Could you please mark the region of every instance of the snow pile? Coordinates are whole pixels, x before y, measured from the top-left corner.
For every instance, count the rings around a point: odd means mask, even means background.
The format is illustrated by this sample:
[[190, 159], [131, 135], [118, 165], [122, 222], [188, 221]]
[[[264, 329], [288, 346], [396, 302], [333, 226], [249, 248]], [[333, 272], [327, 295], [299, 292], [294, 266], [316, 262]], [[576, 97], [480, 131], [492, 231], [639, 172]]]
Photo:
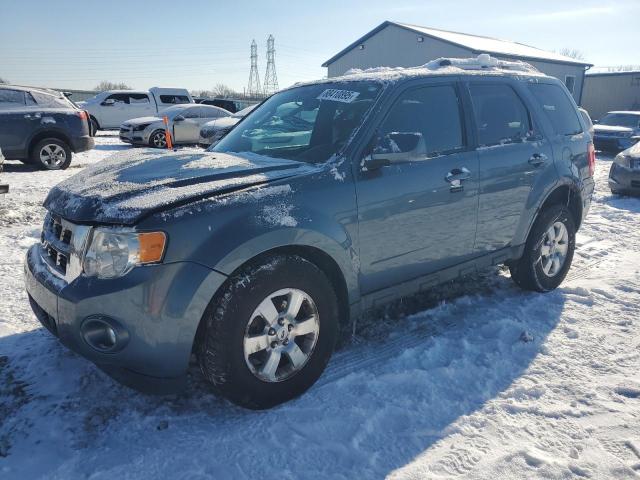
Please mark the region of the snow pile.
[[[214, 478], [401, 479], [637, 478], [640, 471], [640, 256], [640, 199], [610, 195], [605, 181], [611, 159], [597, 159], [597, 189], [590, 214], [578, 235], [574, 264], [561, 288], [545, 295], [518, 290], [504, 272], [495, 271], [448, 284], [388, 310], [366, 316], [350, 342], [336, 353], [318, 384], [300, 398], [269, 411], [247, 412], [213, 396], [194, 367], [187, 392], [169, 397], [144, 396], [117, 384], [87, 361], [70, 352], [36, 323], [22, 285], [22, 263], [27, 246], [38, 241], [41, 222], [19, 212], [0, 232], [0, 440], [0, 479]], [[10, 161], [2, 178], [12, 186], [5, 202], [17, 211], [35, 210], [32, 201], [43, 199], [50, 187], [73, 172], [38, 172]], [[287, 187], [268, 186], [249, 192], [242, 198], [269, 196], [286, 206]], [[73, 157], [89, 165], [106, 154], [103, 149]], [[99, 147], [117, 147], [117, 138], [98, 136]], [[407, 317], [397, 312], [419, 311]]]

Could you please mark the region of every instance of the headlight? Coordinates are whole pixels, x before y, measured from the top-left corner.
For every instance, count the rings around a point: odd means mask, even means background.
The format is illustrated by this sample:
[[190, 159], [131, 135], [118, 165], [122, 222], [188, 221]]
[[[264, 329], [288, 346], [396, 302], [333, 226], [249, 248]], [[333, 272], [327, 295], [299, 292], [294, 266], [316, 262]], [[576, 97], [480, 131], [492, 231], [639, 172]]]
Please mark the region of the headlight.
[[141, 131], [147, 128], [150, 124], [149, 122], [148, 124], [144, 124], [138, 125], [133, 126], [133, 131]]
[[134, 266], [160, 262], [164, 253], [166, 242], [166, 234], [162, 232], [136, 232], [132, 230], [107, 228], [95, 228], [92, 232], [90, 243], [85, 255], [83, 265], [84, 273], [88, 276], [95, 276], [99, 278], [113, 278], [122, 276], [129, 272]]
[[614, 163], [626, 168], [630, 168], [630, 157], [625, 155], [621, 153], [619, 153], [614, 159]]

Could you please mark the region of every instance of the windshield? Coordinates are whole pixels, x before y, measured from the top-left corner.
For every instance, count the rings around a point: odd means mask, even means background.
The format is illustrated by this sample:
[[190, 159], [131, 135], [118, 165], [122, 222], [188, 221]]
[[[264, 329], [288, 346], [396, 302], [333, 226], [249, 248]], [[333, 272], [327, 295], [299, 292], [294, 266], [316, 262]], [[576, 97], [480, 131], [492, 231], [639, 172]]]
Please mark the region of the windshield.
[[638, 128], [640, 123], [640, 115], [616, 114], [607, 114], [601, 119], [600, 124], [610, 126], [620, 126], [630, 128]]
[[165, 109], [161, 112], [161, 116], [166, 116], [170, 118], [174, 118], [175, 116], [180, 115], [184, 113], [186, 109], [185, 106], [180, 105], [182, 106], [175, 106]]
[[331, 156], [340, 152], [363, 121], [381, 90], [379, 82], [326, 83], [303, 86], [283, 91], [271, 97], [247, 116], [243, 121], [218, 143], [210, 151], [236, 153], [251, 153], [280, 158], [316, 163], [327, 161]]

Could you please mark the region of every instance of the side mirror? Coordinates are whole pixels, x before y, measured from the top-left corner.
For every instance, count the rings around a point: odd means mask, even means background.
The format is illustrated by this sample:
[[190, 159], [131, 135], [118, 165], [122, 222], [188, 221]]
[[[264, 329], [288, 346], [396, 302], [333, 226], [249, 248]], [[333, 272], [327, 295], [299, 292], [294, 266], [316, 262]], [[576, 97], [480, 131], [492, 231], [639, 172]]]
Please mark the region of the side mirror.
[[368, 170], [374, 170], [396, 163], [404, 163], [422, 158], [426, 155], [426, 145], [422, 134], [418, 132], [394, 132], [377, 139], [371, 153], [366, 156], [363, 161], [363, 166]]
[[101, 105], [104, 106], [113, 106], [115, 103], [115, 99], [105, 99], [107, 100], [103, 101]]
[[173, 122], [181, 122], [185, 120], [185, 118], [181, 115], [176, 115], [178, 116], [174, 117]]

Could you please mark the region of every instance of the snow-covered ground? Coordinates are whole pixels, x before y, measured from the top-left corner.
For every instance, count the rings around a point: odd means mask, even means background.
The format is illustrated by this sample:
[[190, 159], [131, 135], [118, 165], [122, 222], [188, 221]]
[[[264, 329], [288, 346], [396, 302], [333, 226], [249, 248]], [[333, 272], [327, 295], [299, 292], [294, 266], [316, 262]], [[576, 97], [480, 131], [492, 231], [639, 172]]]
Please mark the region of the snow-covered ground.
[[441, 289], [427, 298], [409, 301], [407, 309], [423, 308], [421, 312], [407, 317], [397, 314], [368, 318], [369, 328], [363, 328], [336, 353], [322, 379], [303, 397], [269, 411], [255, 412], [240, 409], [211, 395], [195, 369], [186, 393], [169, 397], [146, 397], [117, 384], [85, 360], [69, 352], [39, 325], [31, 312], [22, 283], [22, 261], [27, 247], [38, 240], [44, 210], [39, 206], [51, 186], [117, 150], [128, 148], [111, 135], [99, 136], [96, 150], [78, 155], [67, 172], [43, 172], [9, 161], [1, 180], [11, 185], [11, 193], [0, 199], [0, 479], [50, 478], [291, 479], [445, 478], [504, 479], [527, 478], [638, 478], [640, 474], [640, 199], [613, 197], [605, 185], [610, 159], [597, 160], [597, 190], [588, 220], [578, 235], [575, 263], [561, 289], [545, 295], [522, 292], [513, 286], [507, 274], [497, 270]]

